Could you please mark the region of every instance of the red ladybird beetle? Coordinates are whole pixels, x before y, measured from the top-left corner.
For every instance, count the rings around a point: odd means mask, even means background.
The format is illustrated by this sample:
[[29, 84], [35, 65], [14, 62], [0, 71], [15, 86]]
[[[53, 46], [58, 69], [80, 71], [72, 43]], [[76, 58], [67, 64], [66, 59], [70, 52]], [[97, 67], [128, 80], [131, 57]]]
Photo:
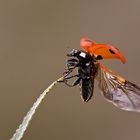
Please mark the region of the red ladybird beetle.
[[[101, 89], [102, 93], [107, 100], [112, 103], [117, 107], [124, 110], [131, 111], [140, 112], [140, 89], [138, 86], [123, 78], [106, 67], [100, 63], [99, 64], [98, 60], [103, 59], [120, 59], [122, 63], [123, 63], [127, 62], [125, 58], [119, 50], [119, 49], [113, 47], [113, 46], [106, 44], [97, 44], [94, 42], [90, 40], [85, 37], [83, 37], [80, 42], [80, 46], [81, 46], [83, 50], [80, 50], [74, 49], [67, 54], [69, 58], [67, 61], [67, 70], [64, 74], [64, 78], [63, 82], [67, 85], [72, 87], [78, 85], [80, 86], [81, 94], [81, 96], [84, 102], [88, 102], [91, 98], [93, 96], [94, 84], [94, 80], [97, 79], [99, 84], [99, 88]], [[71, 79], [75, 79], [73, 83], [70, 82]], [[74, 75], [74, 73], [75, 68], [76, 69], [76, 73]]]

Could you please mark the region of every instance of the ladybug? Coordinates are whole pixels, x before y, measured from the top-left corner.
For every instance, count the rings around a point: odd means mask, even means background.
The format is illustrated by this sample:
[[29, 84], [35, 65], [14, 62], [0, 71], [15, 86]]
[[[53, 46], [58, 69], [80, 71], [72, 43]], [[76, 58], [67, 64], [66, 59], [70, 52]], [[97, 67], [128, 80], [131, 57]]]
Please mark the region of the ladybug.
[[[103, 95], [108, 101], [112, 103], [117, 107], [124, 110], [131, 111], [140, 112], [140, 87], [133, 83], [120, 76], [106, 67], [102, 64], [98, 62], [99, 60], [104, 59], [118, 59], [123, 63], [127, 62], [125, 58], [122, 54], [118, 49], [108, 44], [97, 44], [93, 41], [84, 37], [83, 37], [80, 42], [80, 46], [81, 46], [83, 50], [80, 50], [74, 49], [67, 54], [68, 58], [69, 58], [66, 63], [66, 72], [63, 73], [63, 77], [64, 77], [62, 82], [71, 87], [78, 85], [79, 85], [80, 89], [81, 96], [84, 102], [87, 102], [92, 98], [94, 89], [94, 84], [95, 78], [98, 82], [98, 85]], [[75, 80], [72, 82], [71, 84], [71, 80]]]

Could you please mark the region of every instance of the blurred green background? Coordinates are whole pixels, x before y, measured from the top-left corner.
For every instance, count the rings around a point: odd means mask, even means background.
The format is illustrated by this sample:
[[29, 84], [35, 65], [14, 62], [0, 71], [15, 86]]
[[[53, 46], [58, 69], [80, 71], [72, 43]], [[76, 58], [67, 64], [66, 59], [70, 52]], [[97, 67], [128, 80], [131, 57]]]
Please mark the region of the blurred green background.
[[[140, 72], [139, 57], [140, 47], [139, 43], [140, 39], [140, 0], [82, 0], [84, 1], [77, 0], [73, 1], [69, 0], [0, 0], [0, 140], [5, 140], [10, 139], [25, 115], [37, 98], [49, 84], [61, 76], [65, 69], [66, 53], [74, 48], [79, 49], [79, 40], [84, 35], [98, 42], [111, 44], [120, 49], [127, 59], [127, 63], [124, 65], [117, 60], [106, 60], [102, 61], [104, 64], [125, 77], [139, 85], [140, 85], [139, 70]], [[56, 86], [42, 103], [33, 118], [22, 140], [97, 140], [140, 140], [140, 114], [136, 113], [122, 111], [113, 106], [109, 103], [101, 96], [96, 84], [94, 96], [89, 103], [83, 103], [80, 98], [79, 88], [70, 88], [62, 84]]]

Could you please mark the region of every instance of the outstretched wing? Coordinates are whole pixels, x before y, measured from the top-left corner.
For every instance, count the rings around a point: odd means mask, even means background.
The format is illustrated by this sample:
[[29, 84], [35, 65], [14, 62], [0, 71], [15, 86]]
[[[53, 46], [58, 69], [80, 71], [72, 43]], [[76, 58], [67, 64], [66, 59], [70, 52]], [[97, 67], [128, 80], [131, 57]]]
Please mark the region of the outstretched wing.
[[104, 59], [120, 59], [124, 64], [126, 60], [125, 59], [125, 58], [120, 51], [116, 48], [108, 44], [97, 44], [91, 40], [90, 40], [85, 37], [83, 37], [80, 42], [80, 45], [84, 50], [92, 55], [93, 55], [98, 58], [98, 57]]
[[118, 75], [114, 73], [113, 72], [102, 65], [100, 63], [99, 67], [98, 74], [97, 78], [99, 82], [99, 87], [101, 90], [105, 98], [112, 103], [117, 107], [124, 110], [131, 111], [140, 112], [140, 87], [126, 80]]

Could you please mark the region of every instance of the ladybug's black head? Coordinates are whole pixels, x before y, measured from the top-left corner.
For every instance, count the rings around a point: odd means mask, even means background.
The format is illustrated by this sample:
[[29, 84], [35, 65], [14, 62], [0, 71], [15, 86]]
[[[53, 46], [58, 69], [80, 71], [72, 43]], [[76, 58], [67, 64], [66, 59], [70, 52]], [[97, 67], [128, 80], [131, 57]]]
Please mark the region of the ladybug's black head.
[[81, 52], [80, 50], [74, 49], [68, 53], [67, 56], [72, 57], [78, 57]]
[[75, 57], [79, 59], [81, 61], [92, 61], [93, 59], [93, 57], [88, 53], [80, 50], [74, 49], [68, 53], [67, 56], [70, 57]]

